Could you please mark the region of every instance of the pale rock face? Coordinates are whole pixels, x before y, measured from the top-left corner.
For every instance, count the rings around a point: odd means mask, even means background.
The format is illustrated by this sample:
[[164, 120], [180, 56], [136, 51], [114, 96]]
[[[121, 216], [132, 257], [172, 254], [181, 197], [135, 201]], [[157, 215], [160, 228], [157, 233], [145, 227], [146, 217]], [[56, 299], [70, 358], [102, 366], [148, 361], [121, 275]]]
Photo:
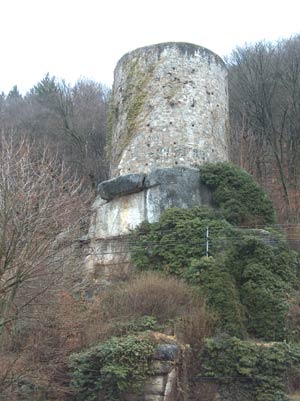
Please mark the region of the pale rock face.
[[144, 192], [140, 192], [116, 198], [96, 209], [96, 217], [94, 223], [90, 228], [90, 237], [102, 239], [127, 234], [133, 229], [146, 219]]
[[202, 47], [185, 43], [164, 43], [135, 50], [125, 55], [116, 66], [110, 112], [111, 146], [111, 176], [140, 172], [145, 173], [160, 167], [171, 167], [179, 165], [190, 167], [197, 166], [207, 162], [224, 161], [228, 159], [226, 142], [228, 126], [227, 71], [223, 62], [216, 54]]
[[[127, 176], [120, 177], [104, 182], [100, 192], [103, 193], [105, 188], [106, 194], [110, 194], [114, 193], [115, 197], [108, 202], [103, 201], [100, 196], [96, 199], [94, 209], [95, 216], [90, 228], [89, 238], [106, 239], [128, 234], [135, 228], [145, 220], [151, 223], [158, 221], [162, 212], [170, 207], [189, 208], [199, 205], [207, 205], [211, 203], [211, 193], [207, 187], [201, 183], [199, 170], [185, 167], [175, 167], [173, 168], [161, 168], [153, 171], [147, 175], [143, 175], [143, 184], [137, 189], [141, 192], [132, 193], [132, 183]], [[118, 194], [116, 187], [121, 178], [123, 180]], [[127, 194], [125, 183], [127, 183]]]

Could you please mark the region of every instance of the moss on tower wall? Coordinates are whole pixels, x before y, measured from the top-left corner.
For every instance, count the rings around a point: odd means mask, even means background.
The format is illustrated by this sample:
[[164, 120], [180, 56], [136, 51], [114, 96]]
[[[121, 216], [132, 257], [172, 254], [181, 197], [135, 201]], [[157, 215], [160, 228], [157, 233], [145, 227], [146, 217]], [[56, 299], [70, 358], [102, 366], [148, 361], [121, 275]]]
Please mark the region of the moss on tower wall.
[[134, 172], [146, 172], [159, 167], [187, 166], [189, 167], [201, 164], [205, 161], [227, 161], [227, 142], [226, 133], [228, 121], [227, 96], [227, 72], [224, 64], [218, 56], [208, 50], [195, 45], [176, 43], [167, 43], [138, 49], [124, 56], [119, 62], [116, 68], [109, 116], [111, 172], [111, 177]]

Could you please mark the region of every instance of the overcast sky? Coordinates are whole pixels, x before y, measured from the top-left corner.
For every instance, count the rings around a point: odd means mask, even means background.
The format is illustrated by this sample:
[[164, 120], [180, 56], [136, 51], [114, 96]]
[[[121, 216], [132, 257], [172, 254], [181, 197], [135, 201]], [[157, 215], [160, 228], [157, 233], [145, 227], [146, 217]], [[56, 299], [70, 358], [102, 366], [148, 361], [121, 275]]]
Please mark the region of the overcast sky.
[[40, 80], [48, 72], [72, 84], [81, 77], [90, 78], [108, 85], [112, 84], [114, 68], [119, 58], [125, 53], [139, 47], [166, 41], [178, 41], [189, 42], [204, 46], [224, 57], [238, 45], [263, 39], [274, 40], [300, 33], [300, 0], [247, 0], [69, 0], [0, 0], [0, 39], [1, 43], [0, 78], [0, 91], [7, 93], [15, 84], [23, 94]]

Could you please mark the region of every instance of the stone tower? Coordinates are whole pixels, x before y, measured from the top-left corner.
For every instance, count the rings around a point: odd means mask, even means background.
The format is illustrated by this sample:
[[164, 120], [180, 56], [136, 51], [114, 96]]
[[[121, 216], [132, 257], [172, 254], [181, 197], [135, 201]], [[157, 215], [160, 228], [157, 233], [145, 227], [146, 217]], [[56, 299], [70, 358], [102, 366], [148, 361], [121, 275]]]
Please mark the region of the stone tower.
[[87, 259], [87, 268], [99, 282], [110, 280], [113, 275], [123, 274], [131, 266], [126, 243], [126, 235], [144, 220], [151, 222], [157, 221], [164, 210], [171, 207], [187, 208], [210, 202], [210, 192], [201, 182], [198, 166], [206, 162], [227, 161], [226, 141], [228, 126], [227, 72], [223, 61], [216, 54], [202, 47], [185, 43], [164, 43], [135, 50], [123, 56], [117, 64], [112, 92], [109, 116], [110, 145], [110, 180], [100, 183], [98, 187], [99, 194], [93, 206], [94, 213], [88, 236], [91, 251]]
[[111, 177], [136, 172], [148, 172], [159, 167], [187, 166], [192, 167], [207, 161], [212, 162], [227, 159], [226, 142], [226, 135], [228, 124], [227, 71], [223, 61], [216, 54], [202, 47], [185, 43], [164, 43], [135, 50], [122, 57], [116, 66], [112, 94], [110, 114], [111, 148]]

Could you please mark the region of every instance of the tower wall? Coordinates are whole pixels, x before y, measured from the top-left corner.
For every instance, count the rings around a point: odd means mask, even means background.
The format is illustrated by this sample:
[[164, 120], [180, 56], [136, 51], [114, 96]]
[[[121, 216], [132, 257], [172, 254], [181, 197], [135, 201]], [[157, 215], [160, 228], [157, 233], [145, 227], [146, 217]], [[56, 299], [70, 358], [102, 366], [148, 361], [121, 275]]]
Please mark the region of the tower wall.
[[109, 117], [111, 174], [111, 179], [98, 184], [98, 196], [93, 206], [93, 216], [86, 240], [89, 245], [89, 252], [86, 262], [87, 271], [96, 287], [100, 286], [125, 275], [132, 271], [128, 246], [128, 234], [144, 221], [157, 222], [164, 211], [170, 207], [189, 208], [201, 205], [212, 205], [212, 193], [201, 181], [200, 172], [196, 167], [206, 162], [227, 161], [227, 148], [226, 144], [228, 120], [227, 93], [227, 72], [223, 61], [214, 53], [199, 46], [183, 43], [165, 43], [135, 50], [125, 55], [117, 64], [112, 92]]
[[227, 161], [227, 148], [226, 143], [228, 120], [227, 71], [221, 58], [209, 50], [199, 46], [185, 43], [164, 43], [134, 50], [122, 57], [116, 66], [110, 107], [109, 122], [111, 137], [110, 152], [111, 158], [110, 177], [139, 172], [146, 173], [160, 167], [173, 167], [177, 166], [194, 167], [204, 162]]

